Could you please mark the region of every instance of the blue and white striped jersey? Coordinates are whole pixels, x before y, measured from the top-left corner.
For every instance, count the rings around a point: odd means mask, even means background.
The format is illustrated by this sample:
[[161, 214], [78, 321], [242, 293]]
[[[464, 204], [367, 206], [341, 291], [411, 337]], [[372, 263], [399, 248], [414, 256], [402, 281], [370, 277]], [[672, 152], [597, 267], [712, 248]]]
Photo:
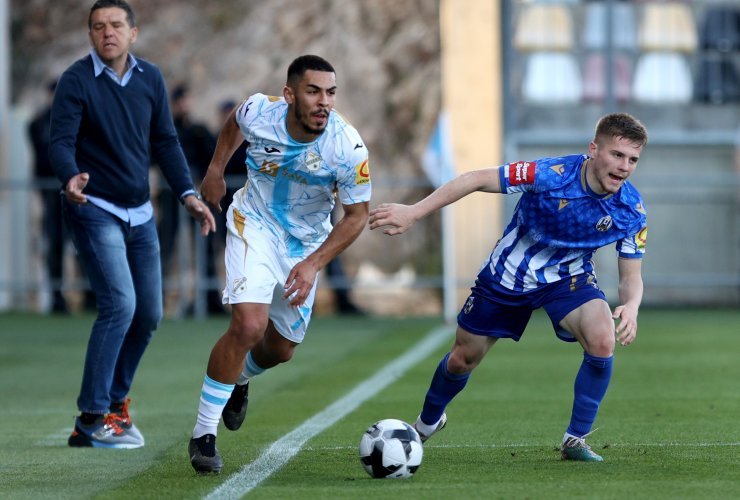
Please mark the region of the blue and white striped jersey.
[[502, 193], [523, 192], [511, 221], [489, 257], [488, 265], [494, 282], [514, 291], [529, 291], [570, 276], [586, 272], [593, 273], [592, 256], [597, 249], [615, 242], [619, 256], [625, 258], [641, 258], [644, 254], [647, 235], [646, 214], [643, 202], [638, 192], [629, 182], [625, 182], [617, 194], [598, 195], [588, 187], [586, 180], [589, 158], [583, 154], [555, 158], [546, 158], [531, 162], [516, 162], [499, 167]]
[[237, 108], [236, 120], [248, 144], [246, 165], [248, 172], [247, 186], [235, 198], [236, 207], [249, 219], [260, 222], [279, 238], [285, 239], [291, 256], [301, 256], [311, 252], [326, 239], [332, 228], [330, 215], [335, 203], [335, 193], [341, 204], [352, 204], [369, 201], [371, 196], [371, 185], [368, 160], [368, 151], [358, 133], [336, 110], [331, 112], [326, 129], [315, 141], [308, 143], [296, 142], [289, 136], [286, 125], [288, 105], [282, 97], [254, 94]]

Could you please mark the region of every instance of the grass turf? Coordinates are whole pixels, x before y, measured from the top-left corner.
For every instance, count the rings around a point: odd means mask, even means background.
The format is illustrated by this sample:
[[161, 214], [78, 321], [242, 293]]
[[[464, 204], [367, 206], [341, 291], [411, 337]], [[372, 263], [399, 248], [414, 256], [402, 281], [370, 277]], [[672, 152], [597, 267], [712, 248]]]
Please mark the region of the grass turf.
[[[249, 493], [250, 498], [559, 498], [737, 498], [740, 487], [739, 365], [740, 311], [643, 310], [640, 317], [640, 333], [634, 346], [617, 349], [614, 378], [589, 442], [607, 461], [601, 464], [561, 463], [557, 447], [569, 417], [573, 379], [580, 363], [580, 348], [555, 339], [546, 317], [536, 313], [521, 343], [501, 342], [495, 346], [448, 410], [449, 426], [426, 444], [423, 465], [412, 480], [373, 480], [360, 468], [356, 447], [363, 430], [382, 417], [415, 420], [432, 373], [450, 342], [339, 422], [315, 437], [289, 463]], [[146, 447], [136, 450], [69, 449], [65, 444], [73, 423], [86, 343], [92, 316], [52, 317], [0, 315], [0, 428], [7, 441], [0, 459], [0, 498], [199, 498], [205, 496], [272, 443], [339, 398], [419, 341], [439, 323], [439, 319], [315, 318], [307, 339], [290, 362], [257, 379], [250, 393], [250, 409], [244, 428], [235, 434], [220, 427], [218, 446], [226, 464], [221, 476], [198, 476], [191, 470], [186, 451], [208, 353], [226, 326], [226, 320], [163, 322], [143, 360], [131, 393], [133, 417], [147, 439]]]

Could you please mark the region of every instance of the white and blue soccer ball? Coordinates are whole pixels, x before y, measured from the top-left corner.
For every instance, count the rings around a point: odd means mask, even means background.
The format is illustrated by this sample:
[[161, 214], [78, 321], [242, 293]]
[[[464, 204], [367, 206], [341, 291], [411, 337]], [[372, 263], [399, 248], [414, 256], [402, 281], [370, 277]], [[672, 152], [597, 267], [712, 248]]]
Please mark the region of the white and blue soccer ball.
[[379, 421], [366, 430], [362, 436], [359, 446], [359, 454], [361, 463], [368, 474], [374, 478], [411, 478], [422, 463], [423, 449], [420, 437], [416, 430], [406, 422], [396, 419], [385, 419]]

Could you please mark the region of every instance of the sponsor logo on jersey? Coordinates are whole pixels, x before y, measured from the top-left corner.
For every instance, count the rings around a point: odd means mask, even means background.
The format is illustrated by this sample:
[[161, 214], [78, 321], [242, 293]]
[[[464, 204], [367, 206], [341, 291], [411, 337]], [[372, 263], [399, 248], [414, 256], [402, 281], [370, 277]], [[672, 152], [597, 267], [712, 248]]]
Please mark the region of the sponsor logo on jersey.
[[570, 202], [566, 199], [561, 199], [559, 202], [558, 210], [561, 210], [566, 207], [569, 203]]
[[360, 185], [369, 184], [370, 180], [369, 164], [367, 159], [355, 166], [355, 170], [356, 174], [355, 183], [356, 185]]
[[611, 215], [607, 215], [599, 219], [595, 227], [597, 231], [601, 232], [605, 232], [609, 230], [612, 226], [613, 222]]
[[292, 181], [303, 185], [307, 185], [308, 181], [300, 172], [287, 170], [286, 168], [281, 170], [283, 177], [286, 177]]
[[647, 225], [639, 231], [635, 237], [635, 241], [637, 245], [638, 250], [643, 251], [645, 250], [647, 238]]
[[509, 184], [513, 186], [525, 184], [533, 184], [535, 179], [535, 172], [536, 162], [516, 162], [508, 164], [508, 174]]
[[273, 177], [276, 177], [279, 169], [279, 165], [275, 163], [264, 160], [259, 170], [260, 172]]
[[269, 154], [276, 153], [280, 153], [280, 151], [278, 148], [270, 146], [266, 146], [265, 148], [264, 146], [265, 153]]
[[559, 175], [563, 175], [565, 170], [563, 164], [559, 164], [557, 165], [551, 166], [550, 168]]
[[308, 171], [313, 172], [317, 171], [320, 167], [322, 160], [321, 156], [311, 151], [309, 151], [306, 156], [305, 162], [305, 166]]

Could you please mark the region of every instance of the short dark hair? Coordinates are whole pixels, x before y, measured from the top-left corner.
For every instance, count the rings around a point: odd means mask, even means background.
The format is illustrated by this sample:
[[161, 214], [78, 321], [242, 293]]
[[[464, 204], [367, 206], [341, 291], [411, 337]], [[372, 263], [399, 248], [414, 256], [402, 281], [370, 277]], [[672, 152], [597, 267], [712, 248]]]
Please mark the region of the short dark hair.
[[596, 125], [594, 141], [597, 141], [599, 138], [606, 137], [610, 138], [615, 137], [620, 137], [640, 145], [641, 147], [646, 145], [648, 140], [648, 135], [646, 127], [636, 118], [627, 113], [613, 113], [603, 116]]
[[189, 86], [185, 83], [180, 83], [175, 86], [171, 92], [171, 101], [175, 102], [180, 100], [184, 98], [189, 95], [190, 91]]
[[303, 77], [306, 71], [310, 70], [336, 73], [333, 67], [327, 60], [315, 55], [304, 55], [295, 59], [288, 68], [287, 75], [287, 83], [290, 85], [294, 84]]
[[97, 0], [90, 9], [88, 20], [88, 28], [92, 30], [92, 15], [94, 11], [103, 8], [110, 8], [115, 7], [120, 8], [126, 12], [127, 22], [131, 28], [136, 27], [136, 21], [134, 13], [130, 5], [124, 0]]

